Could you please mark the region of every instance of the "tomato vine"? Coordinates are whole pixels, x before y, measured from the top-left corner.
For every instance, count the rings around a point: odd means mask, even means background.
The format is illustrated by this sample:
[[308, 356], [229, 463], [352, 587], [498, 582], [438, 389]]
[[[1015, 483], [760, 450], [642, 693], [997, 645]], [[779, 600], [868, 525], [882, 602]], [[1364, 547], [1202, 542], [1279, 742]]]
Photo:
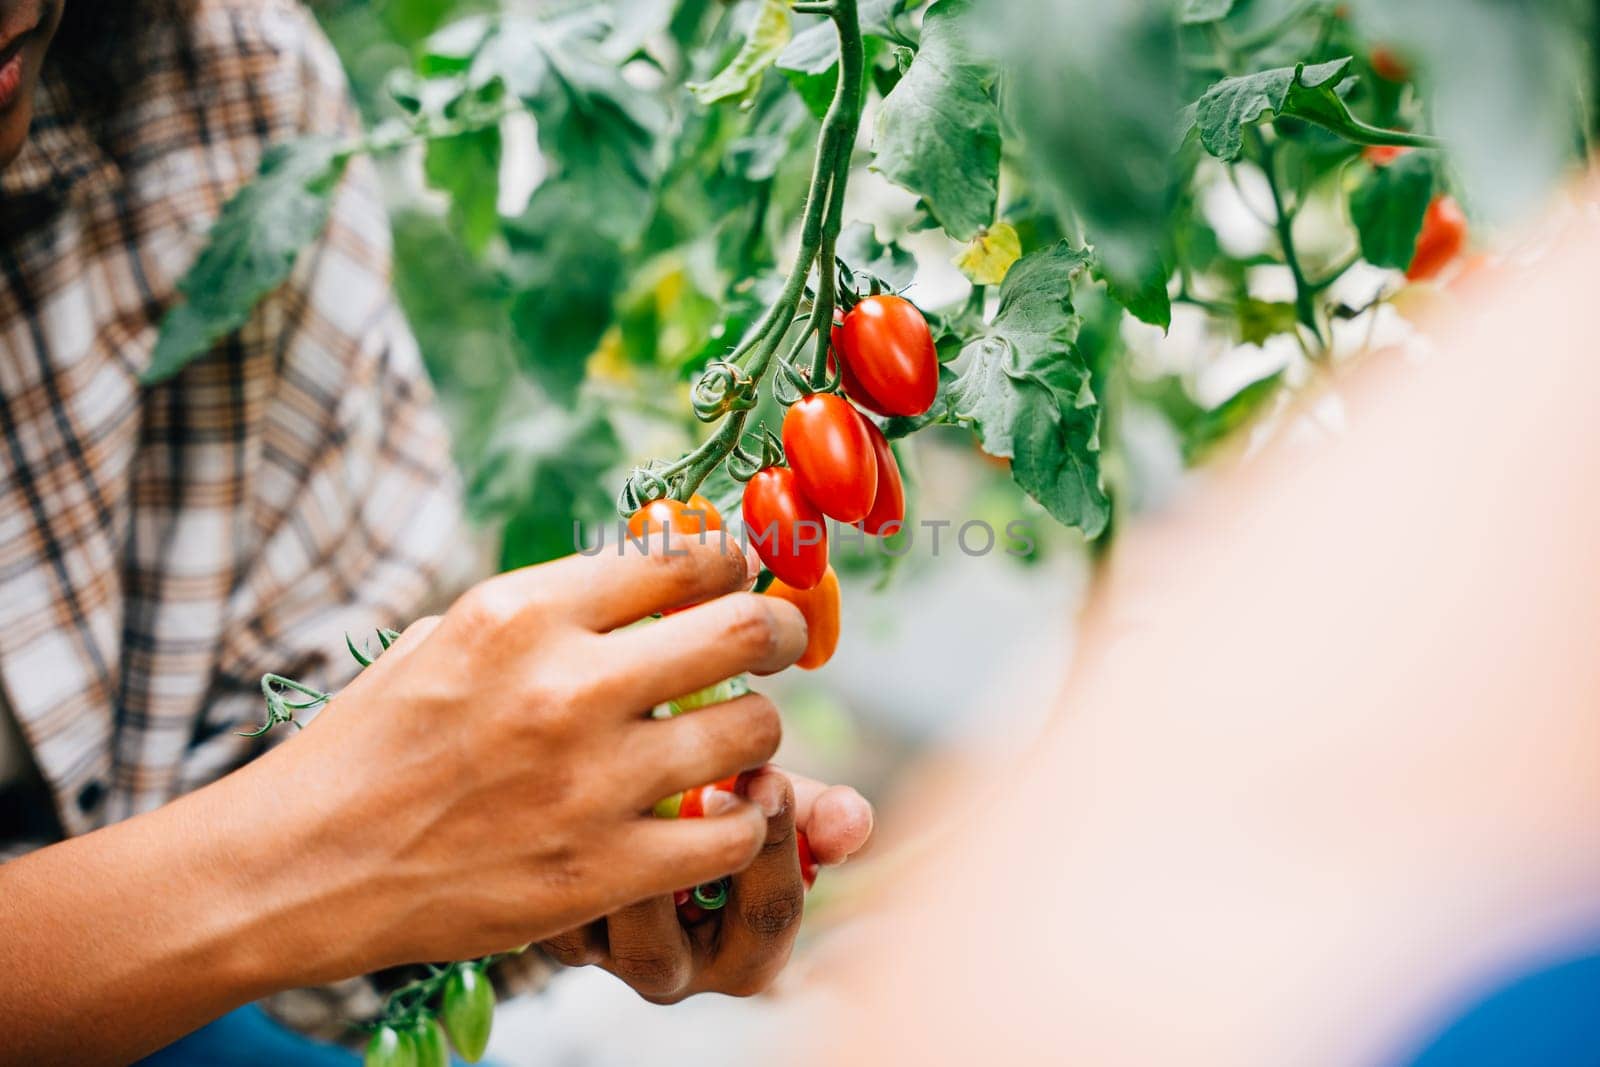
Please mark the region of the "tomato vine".
[[[829, 385], [828, 361], [835, 310], [839, 300], [837, 246], [842, 228], [845, 195], [862, 113], [864, 78], [864, 51], [856, 0], [829, 0], [825, 3], [795, 4], [791, 10], [827, 17], [836, 27], [839, 45], [838, 79], [832, 102], [823, 120], [800, 228], [799, 249], [780, 294], [729, 356], [711, 363], [694, 385], [693, 404], [696, 416], [707, 422], [723, 420], [722, 427], [699, 446], [670, 464], [640, 467], [629, 478], [619, 499], [619, 511], [629, 516], [650, 500], [667, 494], [686, 501], [722, 463], [738, 453], [745, 480], [774, 458], [770, 449], [765, 456], [752, 456], [741, 447], [749, 412], [756, 406], [756, 392], [775, 363], [793, 383], [823, 389]], [[804, 374], [797, 368], [806, 344], [814, 342], [814, 351]], [[805, 326], [782, 357], [778, 353], [800, 320]], [[801, 314], [801, 301], [809, 295], [810, 312]]]

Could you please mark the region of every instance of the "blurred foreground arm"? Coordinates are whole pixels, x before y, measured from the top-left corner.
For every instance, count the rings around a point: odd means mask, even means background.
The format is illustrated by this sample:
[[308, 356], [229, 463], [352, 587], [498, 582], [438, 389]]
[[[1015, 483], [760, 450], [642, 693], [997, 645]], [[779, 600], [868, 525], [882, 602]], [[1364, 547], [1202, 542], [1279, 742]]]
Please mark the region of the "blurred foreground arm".
[[1380, 355], [1340, 389], [1350, 409], [1348, 434], [1311, 452], [1283, 447], [1220, 479], [1179, 515], [1155, 522], [1122, 545], [1103, 599], [1091, 609], [1076, 676], [1037, 755], [991, 803], [973, 803], [942, 851], [963, 861], [899, 883], [907, 894], [860, 959], [847, 989], [849, 1062], [1042, 1062], [1090, 1065], [1379, 1063], [1476, 981], [1600, 919], [1600, 373], [1592, 339], [1594, 278], [1600, 277], [1600, 233], [1591, 216], [1524, 277], [1484, 280], [1458, 323], [1441, 325], [1438, 352], [1422, 366]]

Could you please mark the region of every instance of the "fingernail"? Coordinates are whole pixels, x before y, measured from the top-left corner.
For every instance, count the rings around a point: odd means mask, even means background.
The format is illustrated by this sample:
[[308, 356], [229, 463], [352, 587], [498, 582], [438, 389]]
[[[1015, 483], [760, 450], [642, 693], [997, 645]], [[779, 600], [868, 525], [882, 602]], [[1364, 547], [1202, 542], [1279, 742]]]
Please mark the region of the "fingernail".
[[753, 544], [746, 544], [745, 549], [747, 568], [747, 580], [753, 581], [759, 577], [763, 566], [761, 559]]
[[702, 801], [703, 812], [708, 817], [724, 814], [733, 810], [739, 806], [740, 798], [734, 794], [721, 790], [708, 790], [704, 795]]
[[758, 802], [764, 813], [769, 819], [776, 817], [783, 810], [784, 802], [784, 790], [769, 782], [759, 792]]

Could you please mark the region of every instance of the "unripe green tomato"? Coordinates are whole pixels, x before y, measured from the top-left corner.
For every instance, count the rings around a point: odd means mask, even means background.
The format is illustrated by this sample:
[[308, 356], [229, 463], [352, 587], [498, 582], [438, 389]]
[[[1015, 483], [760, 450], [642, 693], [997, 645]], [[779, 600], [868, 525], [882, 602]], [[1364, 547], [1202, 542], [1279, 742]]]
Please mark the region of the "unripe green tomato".
[[742, 676], [736, 676], [725, 681], [671, 701], [666, 706], [666, 715], [657, 717], [671, 717], [733, 700], [748, 694], [750, 690], [748, 683]]
[[364, 1067], [416, 1067], [416, 1060], [411, 1039], [393, 1027], [385, 1025], [375, 1031], [365, 1049], [364, 1058]]
[[458, 966], [447, 981], [444, 992], [441, 1018], [452, 1043], [463, 1058], [472, 1064], [478, 1062], [484, 1054], [491, 1033], [495, 1006], [495, 996], [490, 980], [479, 965]]
[[417, 1022], [409, 1035], [413, 1045], [415, 1060], [415, 1067], [450, 1067], [451, 1056], [447, 1039], [444, 1031], [436, 1020], [430, 1017]]

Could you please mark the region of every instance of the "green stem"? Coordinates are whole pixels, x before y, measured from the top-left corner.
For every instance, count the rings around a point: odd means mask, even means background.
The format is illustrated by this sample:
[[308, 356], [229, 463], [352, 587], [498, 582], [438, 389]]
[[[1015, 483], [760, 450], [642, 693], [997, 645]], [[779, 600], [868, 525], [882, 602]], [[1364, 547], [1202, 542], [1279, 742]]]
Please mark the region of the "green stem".
[[[810, 369], [814, 383], [825, 380], [828, 337], [836, 296], [834, 290], [835, 248], [842, 226], [844, 198], [863, 105], [865, 58], [856, 0], [832, 0], [828, 3], [792, 5], [792, 11], [827, 15], [836, 24], [841, 55], [838, 85], [821, 127], [810, 187], [802, 218], [799, 248], [782, 290], [755, 328], [726, 360], [739, 366], [759, 389], [797, 315], [813, 267], [820, 268], [818, 289], [802, 343], [814, 333], [819, 337], [817, 358]], [[655, 473], [675, 480], [674, 491], [678, 499], [687, 500], [738, 446], [748, 421], [748, 411], [731, 412], [717, 432], [688, 454]]]
[[1286, 265], [1292, 273], [1296, 291], [1295, 302], [1297, 317], [1315, 335], [1319, 348], [1325, 347], [1320, 325], [1317, 320], [1313, 289], [1308, 280], [1300, 260], [1293, 236], [1293, 214], [1287, 208], [1277, 175], [1275, 150], [1258, 129], [1252, 128], [1250, 133], [1259, 154], [1275, 209], [1274, 224]]
[[1369, 124], [1353, 116], [1337, 124], [1320, 123], [1315, 117], [1302, 116], [1320, 125], [1350, 142], [1358, 145], [1376, 147], [1406, 147], [1436, 150], [1445, 148], [1445, 142], [1436, 136], [1408, 131], [1386, 129]]
[[1357, 251], [1348, 255], [1334, 267], [1322, 279], [1309, 283], [1312, 291], [1319, 294], [1325, 291], [1335, 283], [1361, 259], [1361, 253]]

